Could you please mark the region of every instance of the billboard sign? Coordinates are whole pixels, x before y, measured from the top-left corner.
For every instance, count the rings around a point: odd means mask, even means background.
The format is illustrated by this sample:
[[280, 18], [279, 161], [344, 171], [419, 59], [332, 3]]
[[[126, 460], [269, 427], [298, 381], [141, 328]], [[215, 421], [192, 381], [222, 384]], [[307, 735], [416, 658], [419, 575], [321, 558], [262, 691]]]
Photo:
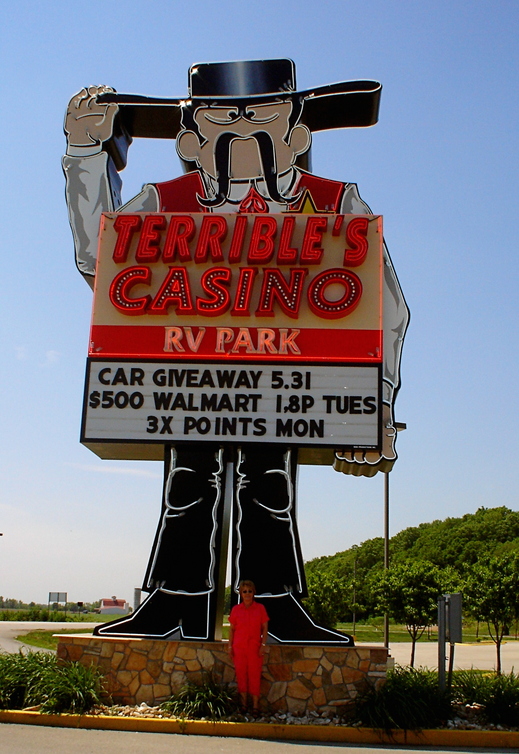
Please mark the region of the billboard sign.
[[[104, 213], [101, 224], [81, 440], [102, 456], [161, 457], [146, 445], [168, 441], [285, 442], [302, 445], [372, 449], [380, 447], [380, 367], [382, 360], [382, 222], [380, 216], [305, 214]], [[104, 442], [119, 445], [102, 449]]]

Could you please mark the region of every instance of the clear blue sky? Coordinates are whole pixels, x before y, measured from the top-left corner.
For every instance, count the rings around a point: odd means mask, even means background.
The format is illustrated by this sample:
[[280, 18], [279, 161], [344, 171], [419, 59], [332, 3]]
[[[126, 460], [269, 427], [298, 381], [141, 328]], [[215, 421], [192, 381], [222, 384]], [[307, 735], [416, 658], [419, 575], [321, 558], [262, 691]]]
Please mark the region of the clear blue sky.
[[[379, 79], [383, 85], [380, 121], [374, 128], [316, 134], [313, 145], [313, 170], [319, 175], [358, 183], [362, 197], [384, 218], [386, 239], [412, 314], [403, 357], [403, 385], [397, 401], [397, 420], [409, 424], [398, 440], [399, 459], [391, 477], [391, 531], [500, 504], [519, 509], [517, 349], [518, 253], [517, 229], [518, 179], [519, 3], [515, 0], [438, 0], [434, 2], [324, 0], [320, 3], [264, 0], [260, 3], [206, 0], [191, 4], [174, 0], [68, 2], [19, 0], [4, 7], [1, 32], [2, 256], [0, 416], [0, 595], [45, 602], [49, 591], [67, 591], [71, 600], [92, 600], [114, 594], [131, 600], [133, 587], [140, 586], [160, 510], [162, 464], [101, 461], [78, 442], [92, 292], [75, 270], [60, 161], [65, 145], [61, 124], [68, 99], [85, 84], [106, 83], [120, 91], [162, 96], [187, 94], [187, 68], [193, 62], [290, 56], [296, 63], [299, 88], [351, 79]], [[316, 467], [300, 471], [299, 521], [305, 558], [330, 554], [383, 533], [383, 478], [361, 480]], [[173, 142], [152, 143], [134, 142], [124, 180], [124, 196], [130, 199], [144, 182], [170, 179], [181, 173]]]

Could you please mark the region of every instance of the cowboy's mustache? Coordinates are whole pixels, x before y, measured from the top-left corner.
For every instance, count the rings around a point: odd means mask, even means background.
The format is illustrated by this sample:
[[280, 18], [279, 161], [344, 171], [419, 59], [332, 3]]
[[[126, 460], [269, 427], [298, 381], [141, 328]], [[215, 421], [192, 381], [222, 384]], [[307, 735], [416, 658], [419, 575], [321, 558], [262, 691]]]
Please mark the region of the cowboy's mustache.
[[274, 142], [270, 134], [265, 131], [257, 131], [244, 137], [242, 134], [226, 131], [218, 137], [215, 146], [215, 160], [217, 189], [214, 198], [206, 199], [198, 197], [200, 204], [207, 207], [216, 207], [226, 202], [237, 204], [239, 201], [230, 200], [230, 160], [231, 144], [235, 139], [254, 138], [257, 144], [268, 196], [274, 202], [282, 204], [290, 204], [296, 202], [298, 197], [290, 197], [280, 193], [278, 189]]

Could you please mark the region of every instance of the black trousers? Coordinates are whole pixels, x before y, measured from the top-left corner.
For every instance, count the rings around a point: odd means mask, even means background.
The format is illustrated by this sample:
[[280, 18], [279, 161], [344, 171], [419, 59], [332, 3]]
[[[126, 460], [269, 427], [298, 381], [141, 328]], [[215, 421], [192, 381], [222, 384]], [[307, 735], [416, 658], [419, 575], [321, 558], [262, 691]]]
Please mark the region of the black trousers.
[[[306, 586], [296, 518], [296, 451], [283, 445], [249, 445], [229, 449], [208, 443], [172, 445], [166, 448], [165, 475], [162, 511], [143, 586], [145, 592], [158, 588], [165, 592], [198, 595], [215, 593], [221, 546], [223, 513], [226, 480], [232, 484], [233, 512], [232, 549], [232, 585], [236, 593], [240, 579], [251, 579], [256, 585], [258, 595], [279, 595], [291, 592], [299, 598], [306, 596]], [[234, 467], [230, 480], [226, 472], [228, 462]]]

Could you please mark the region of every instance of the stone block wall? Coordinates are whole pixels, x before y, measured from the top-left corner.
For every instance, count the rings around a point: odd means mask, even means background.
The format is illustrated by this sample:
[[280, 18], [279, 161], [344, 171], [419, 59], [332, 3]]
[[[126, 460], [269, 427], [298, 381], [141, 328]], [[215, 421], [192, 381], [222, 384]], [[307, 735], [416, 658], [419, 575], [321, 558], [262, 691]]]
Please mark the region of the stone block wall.
[[[218, 682], [235, 683], [234, 667], [227, 651], [227, 642], [185, 642], [95, 637], [83, 635], [60, 635], [57, 657], [99, 667], [107, 679], [107, 686], [115, 704], [159, 704], [176, 692], [188, 681], [200, 682], [205, 674], [210, 673]], [[388, 651], [382, 647], [359, 646], [354, 648], [269, 645], [262, 676], [261, 703], [267, 709], [303, 715], [313, 711], [335, 714], [364, 688], [380, 686], [384, 682], [388, 665]]]

